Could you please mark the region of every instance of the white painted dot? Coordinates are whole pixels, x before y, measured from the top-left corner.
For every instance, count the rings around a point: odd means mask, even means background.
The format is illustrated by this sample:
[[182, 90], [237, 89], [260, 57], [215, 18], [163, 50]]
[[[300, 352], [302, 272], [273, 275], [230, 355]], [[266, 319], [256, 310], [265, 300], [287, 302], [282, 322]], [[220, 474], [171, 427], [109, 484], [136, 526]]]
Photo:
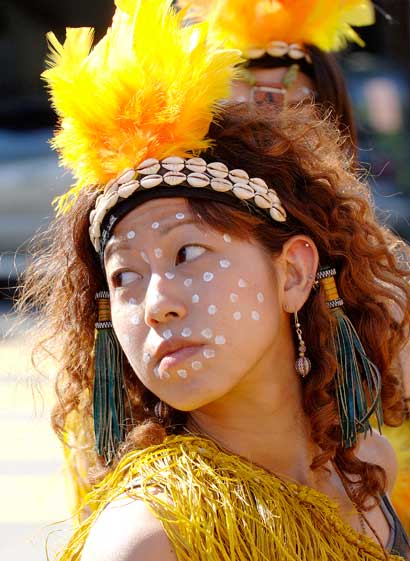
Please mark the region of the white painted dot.
[[140, 325], [141, 323], [141, 319], [139, 315], [135, 314], [132, 316], [131, 317], [131, 323], [134, 325]]
[[169, 339], [173, 336], [171, 335], [173, 335], [171, 330], [169, 329], [168, 329], [164, 331], [162, 335], [163, 335], [164, 339], [168, 340]]
[[159, 368], [157, 365], [153, 370], [155, 377], [160, 378], [159, 369]]
[[171, 272], [165, 272], [165, 277], [170, 280], [174, 278], [175, 278], [175, 274]]
[[230, 295], [230, 299], [232, 303], [234, 303], [238, 302], [239, 298], [238, 294], [234, 293], [231, 293]]
[[258, 292], [257, 297], [257, 299], [259, 303], [263, 303], [264, 301], [264, 296], [262, 292]]
[[237, 311], [233, 313], [233, 318], [236, 320], [240, 320], [242, 316], [241, 312]]
[[189, 287], [192, 285], [193, 279], [191, 278], [186, 278], [184, 281], [184, 286]]
[[226, 243], [231, 243], [232, 239], [230, 235], [229, 234], [225, 234], [224, 233], [223, 238]]
[[177, 213], [175, 216], [177, 220], [181, 220], [184, 219], [185, 215], [182, 213]]
[[134, 230], [133, 232], [132, 230], [127, 233], [127, 238], [130, 239], [131, 239], [135, 238], [136, 234]]
[[220, 345], [222, 345], [226, 343], [226, 340], [224, 336], [223, 335], [219, 335], [215, 337], [215, 344]]
[[214, 278], [214, 274], [211, 272], [205, 272], [203, 275], [203, 279], [205, 282], [209, 282]]
[[184, 337], [190, 337], [192, 334], [192, 330], [190, 328], [186, 327], [187, 328], [183, 328], [182, 332], [181, 330], [181, 335]]
[[192, 363], [192, 367], [194, 370], [198, 370], [202, 368], [202, 363], [199, 361], [193, 361]]
[[220, 267], [226, 269], [230, 267], [231, 263], [229, 260], [225, 259], [219, 261]]
[[211, 305], [208, 307], [208, 311], [209, 315], [215, 315], [217, 311], [217, 307], [215, 305]]
[[184, 379], [187, 378], [188, 374], [187, 370], [184, 369], [181, 369], [177, 370], [177, 372], [178, 376]]
[[128, 302], [131, 305], [137, 305], [137, 300], [134, 298], [130, 298]]
[[152, 313], [156, 314], [157, 313], [158, 313], [160, 309], [158, 305], [153, 305], [151, 309]]
[[170, 377], [170, 375], [168, 371], [163, 371], [161, 378], [164, 379], [169, 379]]
[[200, 332], [206, 339], [211, 339], [213, 335], [213, 333], [212, 329], [208, 328], [206, 328]]
[[125, 334], [123, 337], [124, 344], [128, 345], [130, 342], [130, 338], [128, 334]]
[[161, 258], [163, 254], [162, 249], [160, 248], [155, 248], [154, 250], [154, 254], [157, 259]]
[[144, 262], [149, 263], [149, 261], [148, 257], [144, 251], [142, 251], [140, 252], [141, 258], [142, 258]]
[[241, 288], [244, 288], [248, 286], [248, 284], [244, 279], [240, 278], [238, 282], [238, 286]]
[[158, 229], [160, 224], [158, 223], [160, 222], [153, 222], [151, 226], [154, 230]]
[[150, 353], [144, 352], [143, 355], [143, 362], [146, 364], [148, 364], [151, 358], [151, 357]]
[[192, 297], [192, 303], [198, 303], [200, 300], [200, 298], [198, 294], [194, 294]]
[[251, 314], [252, 319], [256, 321], [258, 321], [260, 318], [260, 314], [256, 311], [252, 311]]
[[214, 349], [204, 349], [203, 352], [203, 356], [208, 359], [213, 358], [215, 357], [216, 353]]

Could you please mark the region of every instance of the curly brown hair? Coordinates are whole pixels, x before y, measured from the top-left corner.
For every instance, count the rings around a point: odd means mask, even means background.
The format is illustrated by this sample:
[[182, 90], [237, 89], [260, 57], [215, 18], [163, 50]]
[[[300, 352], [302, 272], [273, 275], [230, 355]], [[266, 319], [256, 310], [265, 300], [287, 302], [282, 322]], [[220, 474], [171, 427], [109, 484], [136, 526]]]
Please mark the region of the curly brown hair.
[[[202, 155], [205, 159], [223, 161], [230, 168], [244, 168], [250, 176], [261, 177], [276, 190], [288, 214], [286, 223], [279, 224], [217, 202], [190, 199], [189, 204], [198, 220], [211, 227], [237, 237], [255, 239], [273, 255], [280, 254], [283, 244], [295, 234], [307, 234], [316, 244], [322, 264], [336, 267], [339, 293], [344, 300], [346, 312], [355, 326], [369, 357], [379, 368], [382, 378], [382, 400], [385, 423], [395, 426], [401, 424], [403, 412], [399, 378], [395, 370], [395, 362], [410, 330], [410, 272], [400, 268], [390, 248], [385, 228], [376, 220], [368, 187], [352, 171], [340, 132], [329, 122], [318, 117], [310, 107], [269, 113], [267, 108], [257, 110], [238, 103], [227, 108], [219, 121], [211, 126], [209, 136], [213, 141], [213, 149]], [[62, 439], [71, 411], [79, 413], [86, 427], [90, 425], [92, 410], [94, 324], [96, 320], [95, 292], [106, 288], [104, 275], [88, 236], [88, 217], [96, 197], [96, 190], [88, 189], [81, 194], [69, 212], [55, 219], [46, 234], [48, 244], [35, 254], [32, 266], [28, 270], [20, 307], [34, 306], [39, 310], [47, 331], [39, 345], [55, 355], [60, 366], [55, 383], [57, 399], [52, 416], [52, 425]], [[299, 314], [312, 364], [311, 374], [302, 381], [304, 410], [311, 420], [311, 437], [321, 450], [311, 467], [316, 470], [332, 459], [344, 474], [355, 477], [355, 499], [363, 508], [371, 497], [375, 498], [385, 490], [385, 474], [381, 468], [358, 459], [354, 450], [341, 447], [341, 431], [334, 388], [336, 364], [329, 325], [333, 320], [321, 289], [313, 292]], [[118, 452], [118, 459], [131, 449], [161, 442], [167, 432], [175, 432], [184, 424], [187, 414], [172, 410], [166, 426], [159, 425], [152, 413], [155, 396], [143, 386], [125, 359], [125, 382], [130, 398], [133, 422], [125, 442]], [[93, 436], [88, 432], [86, 439], [89, 450], [93, 445]], [[102, 462], [95, 456], [92, 463], [102, 466]]]

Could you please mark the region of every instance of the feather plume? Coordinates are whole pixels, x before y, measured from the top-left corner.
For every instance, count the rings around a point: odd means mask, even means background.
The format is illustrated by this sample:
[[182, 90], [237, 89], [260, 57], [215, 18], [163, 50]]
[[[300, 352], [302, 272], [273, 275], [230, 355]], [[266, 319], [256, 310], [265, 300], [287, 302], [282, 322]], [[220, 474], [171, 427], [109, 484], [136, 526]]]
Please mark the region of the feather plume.
[[235, 66], [240, 60], [239, 51], [221, 49], [216, 43], [208, 41], [207, 23], [201, 23], [187, 27], [182, 25], [184, 11], [178, 14], [171, 6], [171, 0], [116, 0], [116, 10], [111, 27], [101, 41], [93, 47], [93, 30], [89, 28], [67, 29], [65, 42], [61, 45], [53, 33], [47, 34], [51, 49], [48, 61], [49, 67], [42, 75], [50, 90], [52, 103], [60, 119], [60, 125], [51, 144], [59, 153], [61, 164], [71, 170], [76, 180], [75, 186], [56, 201], [58, 211], [63, 212], [68, 209], [81, 189], [90, 184], [104, 184], [128, 167], [136, 166], [147, 157], [162, 158], [172, 155], [185, 157], [206, 149], [210, 142], [205, 138], [212, 120], [218, 113], [218, 100], [228, 97]]
[[375, 19], [373, 6], [371, 0], [299, 0], [178, 0], [179, 7], [187, 7], [191, 16], [196, 19], [208, 19], [216, 41], [223, 41], [226, 47], [239, 48], [245, 55], [252, 48], [265, 48], [273, 41], [282, 41], [289, 43], [312, 44], [326, 51], [334, 51], [343, 48], [349, 40], [364, 45], [362, 40], [351, 26], [364, 26], [373, 24]]

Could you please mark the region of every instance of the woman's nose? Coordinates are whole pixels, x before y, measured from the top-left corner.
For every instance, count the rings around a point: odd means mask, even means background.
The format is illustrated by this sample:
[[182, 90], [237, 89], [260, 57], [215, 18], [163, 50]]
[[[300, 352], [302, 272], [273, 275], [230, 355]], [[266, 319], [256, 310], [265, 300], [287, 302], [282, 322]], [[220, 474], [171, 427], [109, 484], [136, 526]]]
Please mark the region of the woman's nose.
[[182, 289], [177, 284], [175, 278], [171, 279], [167, 278], [163, 275], [154, 274], [151, 278], [150, 284], [146, 293], [145, 312], [145, 323], [151, 327], [155, 327], [162, 323], [166, 323], [173, 319], [183, 319], [187, 314], [187, 309], [184, 301]]

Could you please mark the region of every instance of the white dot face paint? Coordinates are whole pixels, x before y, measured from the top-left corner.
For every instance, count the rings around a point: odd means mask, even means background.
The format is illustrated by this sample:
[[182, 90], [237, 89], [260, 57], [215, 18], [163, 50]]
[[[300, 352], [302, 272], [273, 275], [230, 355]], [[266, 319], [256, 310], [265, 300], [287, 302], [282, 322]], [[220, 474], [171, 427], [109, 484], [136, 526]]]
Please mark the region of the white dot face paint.
[[257, 297], [257, 299], [259, 303], [263, 303], [264, 301], [264, 296], [262, 292], [258, 292]]
[[239, 320], [243, 317], [242, 316], [241, 312], [237, 311], [233, 313], [233, 318], [238, 321]]
[[137, 305], [137, 300], [134, 298], [130, 298], [128, 302], [131, 305]]
[[212, 316], [216, 314], [217, 310], [217, 307], [213, 304], [208, 307], [208, 314]]
[[154, 254], [157, 259], [161, 258], [163, 254], [162, 249], [160, 248], [155, 248], [154, 250]]
[[159, 369], [159, 367], [157, 366], [153, 369], [154, 375], [156, 378], [160, 378]]
[[238, 282], [238, 286], [241, 288], [244, 288], [248, 286], [248, 284], [244, 279], [240, 278]]
[[192, 297], [192, 303], [198, 303], [200, 300], [200, 298], [198, 294], [194, 294]]
[[184, 213], [177, 213], [175, 216], [177, 220], [181, 220], [185, 218], [185, 217]]
[[237, 303], [239, 299], [239, 298], [238, 294], [234, 293], [231, 293], [230, 296], [230, 301], [233, 303]]
[[219, 335], [215, 337], [215, 344], [220, 345], [224, 345], [226, 342], [226, 340], [224, 336], [223, 335]]
[[127, 238], [130, 239], [134, 239], [136, 235], [135, 231], [132, 230], [127, 232]]
[[254, 321], [258, 321], [260, 318], [260, 314], [256, 311], [253, 310], [251, 313], [251, 316]]
[[193, 361], [192, 364], [192, 368], [197, 371], [201, 369], [202, 367], [202, 363], [199, 361]]
[[129, 345], [130, 343], [130, 338], [128, 334], [126, 334], [123, 336], [124, 344]]
[[232, 239], [230, 235], [229, 234], [225, 234], [224, 233], [223, 238], [226, 243], [231, 243]]
[[160, 222], [153, 222], [151, 226], [151, 228], [155, 230], [158, 229], [160, 224], [158, 223]]
[[149, 263], [149, 261], [148, 257], [144, 251], [141, 251], [140, 253], [141, 257], [145, 263]]
[[208, 328], [205, 328], [205, 329], [201, 331], [201, 335], [207, 339], [211, 339], [213, 335], [213, 333], [212, 329]]
[[183, 369], [179, 369], [178, 371], [177, 369], [177, 374], [180, 378], [185, 379], [187, 378], [188, 374], [187, 370]]
[[215, 275], [211, 272], [205, 272], [203, 275], [203, 279], [205, 282], [209, 282], [213, 280], [214, 276]]
[[135, 314], [131, 316], [131, 323], [134, 325], [140, 325], [141, 323], [141, 319], [139, 315]]
[[184, 280], [184, 285], [185, 287], [189, 287], [192, 286], [193, 279], [192, 278], [188, 278]]
[[143, 355], [143, 360], [144, 364], [148, 364], [150, 362], [151, 358], [151, 357], [150, 353], [144, 352]]
[[175, 278], [175, 274], [171, 272], [165, 272], [165, 277], [169, 280], [171, 280]]
[[170, 375], [168, 371], [163, 371], [161, 378], [164, 379], [169, 379], [170, 377]]
[[183, 328], [183, 330], [181, 332], [182, 337], [190, 337], [192, 334], [192, 330], [190, 328], [186, 327], [187, 328]]
[[173, 335], [172, 331], [169, 329], [165, 330], [162, 334], [164, 339], [169, 340]]
[[215, 350], [211, 349], [204, 349], [203, 354], [204, 357], [208, 359], [213, 358], [214, 358], [216, 354]]
[[226, 269], [230, 267], [231, 266], [231, 262], [229, 260], [225, 259], [219, 261], [219, 264], [221, 268]]

